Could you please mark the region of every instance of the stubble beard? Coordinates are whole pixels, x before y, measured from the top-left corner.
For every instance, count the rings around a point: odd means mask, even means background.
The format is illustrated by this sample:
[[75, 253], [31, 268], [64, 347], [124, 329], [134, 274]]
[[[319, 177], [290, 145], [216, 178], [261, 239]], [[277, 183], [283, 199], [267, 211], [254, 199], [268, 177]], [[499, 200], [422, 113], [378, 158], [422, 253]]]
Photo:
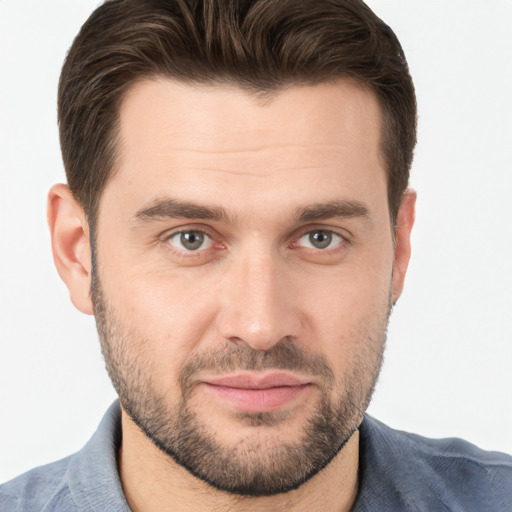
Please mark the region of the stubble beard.
[[[348, 373], [342, 380], [341, 391], [336, 398], [332, 398], [336, 380], [325, 356], [304, 351], [293, 339], [285, 338], [267, 351], [257, 351], [244, 344], [227, 343], [210, 352], [195, 355], [181, 368], [178, 380], [181, 399], [170, 407], [153, 381], [152, 362], [141, 353], [134, 353], [134, 347], [151, 347], [150, 341], [143, 339], [122, 323], [102, 293], [99, 281], [96, 275], [91, 290], [98, 332], [108, 372], [123, 408], [133, 421], [158, 448], [195, 476], [218, 490], [242, 496], [270, 496], [296, 489], [323, 469], [342, 449], [357, 429], [368, 406], [381, 368], [390, 306], [378, 327], [359, 335], [358, 347]], [[278, 369], [303, 372], [320, 378], [319, 397], [317, 405], [305, 423], [300, 438], [293, 442], [284, 442], [267, 436], [249, 435], [228, 446], [216, 439], [215, 433], [206, 422], [201, 420], [193, 406], [194, 390], [194, 379], [199, 371], [213, 370], [219, 373], [237, 371], [257, 371], [266, 369]], [[256, 429], [269, 429], [287, 419], [278, 411], [257, 414], [240, 413], [236, 419], [243, 425]]]

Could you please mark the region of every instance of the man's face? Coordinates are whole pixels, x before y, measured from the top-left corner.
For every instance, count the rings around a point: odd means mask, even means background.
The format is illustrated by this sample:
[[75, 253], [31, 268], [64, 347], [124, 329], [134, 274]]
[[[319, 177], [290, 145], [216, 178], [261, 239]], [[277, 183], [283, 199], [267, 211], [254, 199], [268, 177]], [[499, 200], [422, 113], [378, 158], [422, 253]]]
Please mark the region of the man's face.
[[121, 107], [119, 168], [101, 196], [96, 244], [97, 265], [93, 295], [98, 327], [109, 371], [125, 411], [157, 446], [198, 477], [218, 488], [241, 494], [271, 494], [295, 488], [320, 470], [339, 452], [361, 421], [380, 368], [390, 305], [401, 289], [393, 275], [394, 253], [388, 210], [384, 164], [380, 150], [380, 111], [374, 95], [347, 81], [301, 88], [292, 87], [263, 100], [231, 86], [186, 86], [162, 79], [142, 82], [131, 88]]

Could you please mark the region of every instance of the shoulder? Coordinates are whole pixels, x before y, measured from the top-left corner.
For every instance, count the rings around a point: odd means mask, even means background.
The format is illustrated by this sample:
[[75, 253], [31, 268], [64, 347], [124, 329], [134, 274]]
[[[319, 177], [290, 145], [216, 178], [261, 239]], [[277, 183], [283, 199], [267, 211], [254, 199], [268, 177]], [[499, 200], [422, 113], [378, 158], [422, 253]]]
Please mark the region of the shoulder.
[[371, 485], [377, 481], [381, 491], [386, 491], [411, 510], [435, 510], [456, 509], [482, 512], [488, 510], [507, 510], [512, 508], [512, 457], [502, 453], [485, 451], [459, 438], [439, 439], [432, 439], [393, 429], [370, 417], [366, 417], [361, 427], [362, 450], [361, 455], [361, 463], [365, 478], [373, 481]]
[[430, 457], [453, 458], [484, 466], [497, 467], [501, 467], [507, 470], [512, 470], [512, 456], [500, 452], [490, 451], [486, 451], [462, 439], [453, 437], [454, 438], [434, 439], [425, 437], [415, 434], [391, 428], [371, 416], [366, 416], [362, 425], [363, 428], [370, 433], [373, 440], [377, 443], [384, 443], [392, 446], [397, 443], [407, 449], [413, 450]]
[[43, 466], [35, 468], [17, 477], [10, 481], [0, 485], [0, 512], [7, 511], [44, 511], [48, 510], [71, 511], [76, 509], [66, 478], [68, 466], [72, 457], [68, 457], [59, 461]]
[[105, 414], [97, 430], [85, 446], [75, 454], [56, 462], [36, 468], [0, 486], [0, 511], [47, 512], [53, 511], [60, 512], [103, 510], [111, 512], [128, 512], [129, 508], [126, 502], [117, 470], [117, 453], [122, 437], [119, 405], [116, 400]]

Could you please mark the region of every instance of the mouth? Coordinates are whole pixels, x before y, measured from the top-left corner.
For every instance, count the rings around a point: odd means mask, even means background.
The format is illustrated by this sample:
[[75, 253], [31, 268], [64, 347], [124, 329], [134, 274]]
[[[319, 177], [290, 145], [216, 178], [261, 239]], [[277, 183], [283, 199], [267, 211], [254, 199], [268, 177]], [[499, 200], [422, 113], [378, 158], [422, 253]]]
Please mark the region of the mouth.
[[296, 401], [314, 385], [310, 380], [284, 372], [258, 373], [245, 372], [232, 375], [210, 378], [203, 381], [205, 388], [218, 399], [240, 411], [246, 412], [259, 413], [276, 411]]

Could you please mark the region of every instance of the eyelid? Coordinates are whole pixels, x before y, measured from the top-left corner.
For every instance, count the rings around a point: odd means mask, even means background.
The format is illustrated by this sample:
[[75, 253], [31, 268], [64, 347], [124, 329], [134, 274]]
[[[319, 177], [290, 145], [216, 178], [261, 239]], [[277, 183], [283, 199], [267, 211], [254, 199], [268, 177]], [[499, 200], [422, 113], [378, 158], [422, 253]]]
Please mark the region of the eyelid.
[[315, 231], [322, 231], [332, 233], [341, 237], [345, 242], [351, 242], [353, 237], [351, 232], [344, 228], [328, 225], [320, 225], [317, 224], [313, 225], [304, 226], [295, 231], [291, 238], [293, 241], [297, 240], [303, 236]]
[[[163, 231], [158, 237], [158, 241], [162, 244], [171, 252], [176, 256], [183, 258], [196, 258], [203, 257], [215, 249], [214, 245], [223, 246], [218, 240], [219, 238], [209, 226], [189, 224], [190, 225], [182, 225]], [[191, 250], [182, 249], [170, 243], [169, 239], [180, 234], [188, 232], [195, 232], [200, 233], [211, 240], [211, 245], [208, 247], [203, 249]]]
[[[304, 257], [313, 261], [323, 262], [325, 263], [335, 258], [336, 262], [348, 249], [352, 242], [351, 234], [346, 230], [342, 228], [316, 224], [318, 225], [310, 225], [300, 228], [293, 237], [288, 247], [292, 250], [298, 251]], [[319, 231], [328, 232], [341, 238], [335, 245], [323, 249], [319, 248], [309, 247], [305, 245], [298, 245], [301, 238], [315, 231]]]
[[158, 235], [158, 239], [164, 241], [175, 235], [182, 233], [191, 232], [196, 232], [201, 233], [205, 235], [214, 240], [218, 237], [214, 231], [211, 227], [200, 224], [194, 224], [190, 224], [180, 225], [172, 228], [168, 228], [163, 231]]

